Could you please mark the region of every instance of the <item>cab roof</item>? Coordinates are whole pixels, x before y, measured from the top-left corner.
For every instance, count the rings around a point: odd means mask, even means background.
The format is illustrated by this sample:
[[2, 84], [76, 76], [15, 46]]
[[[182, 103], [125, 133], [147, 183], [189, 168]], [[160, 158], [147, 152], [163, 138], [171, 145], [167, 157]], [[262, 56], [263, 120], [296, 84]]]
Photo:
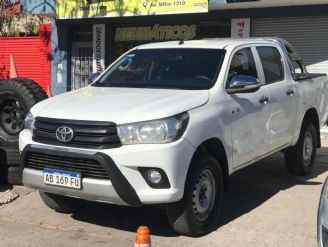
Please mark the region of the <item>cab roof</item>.
[[161, 42], [146, 44], [137, 47], [137, 49], [149, 49], [172, 48], [200, 48], [219, 49], [223, 49], [229, 46], [237, 47], [241, 45], [244, 45], [258, 43], [264, 44], [262, 43], [272, 44], [278, 42], [279, 42], [280, 38], [259, 38], [237, 39], [230, 38], [224, 39], [214, 38], [212, 39], [193, 40], [187, 41], [183, 41], [183, 43], [180, 41], [173, 41]]

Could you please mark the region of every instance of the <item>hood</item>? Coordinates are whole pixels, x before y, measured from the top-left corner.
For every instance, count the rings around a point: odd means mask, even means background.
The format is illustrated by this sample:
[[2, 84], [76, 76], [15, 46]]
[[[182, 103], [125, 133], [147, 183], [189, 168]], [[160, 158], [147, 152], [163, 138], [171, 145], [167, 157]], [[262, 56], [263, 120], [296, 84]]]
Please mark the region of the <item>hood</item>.
[[86, 120], [97, 121], [110, 121], [119, 124], [137, 122], [163, 118], [175, 115], [198, 107], [207, 103], [209, 96], [209, 90], [182, 90], [160, 89], [128, 88], [94, 87], [90, 86], [83, 89], [59, 95], [41, 102], [33, 107], [31, 111], [34, 116], [61, 119]]

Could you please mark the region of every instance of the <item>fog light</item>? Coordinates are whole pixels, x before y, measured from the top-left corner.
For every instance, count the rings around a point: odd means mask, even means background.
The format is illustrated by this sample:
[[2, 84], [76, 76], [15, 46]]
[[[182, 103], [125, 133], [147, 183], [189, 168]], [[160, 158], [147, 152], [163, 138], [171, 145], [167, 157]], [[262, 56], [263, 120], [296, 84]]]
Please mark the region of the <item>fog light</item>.
[[139, 170], [146, 182], [151, 188], [158, 189], [170, 188], [171, 187], [170, 183], [166, 174], [163, 169], [152, 167], [138, 167]]
[[162, 177], [161, 173], [157, 171], [152, 169], [153, 170], [150, 170], [146, 172], [146, 176], [150, 183], [151, 182], [153, 184], [158, 184], [162, 182]]

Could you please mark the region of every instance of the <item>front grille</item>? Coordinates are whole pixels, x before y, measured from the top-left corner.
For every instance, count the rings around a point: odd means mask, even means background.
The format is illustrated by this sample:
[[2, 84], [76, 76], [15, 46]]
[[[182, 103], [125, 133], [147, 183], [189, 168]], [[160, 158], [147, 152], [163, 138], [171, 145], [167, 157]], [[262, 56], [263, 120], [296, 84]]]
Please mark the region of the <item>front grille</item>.
[[25, 160], [25, 167], [33, 169], [42, 170], [45, 168], [49, 168], [59, 170], [78, 172], [82, 174], [82, 177], [87, 178], [105, 179], [109, 179], [109, 178], [104, 168], [100, 163], [95, 160], [90, 159], [74, 158], [65, 157], [45, 154], [33, 152], [27, 154]]
[[[67, 120], [57, 119], [43, 118], [37, 117], [34, 124], [33, 135], [33, 141], [47, 144], [63, 146], [76, 147], [95, 149], [106, 149], [113, 148], [121, 146], [120, 140], [117, 131], [116, 124], [111, 122], [84, 121], [74, 120]], [[62, 126], [70, 127], [74, 132], [74, 136], [72, 140], [67, 143], [63, 143], [57, 140], [56, 135], [56, 130]]]

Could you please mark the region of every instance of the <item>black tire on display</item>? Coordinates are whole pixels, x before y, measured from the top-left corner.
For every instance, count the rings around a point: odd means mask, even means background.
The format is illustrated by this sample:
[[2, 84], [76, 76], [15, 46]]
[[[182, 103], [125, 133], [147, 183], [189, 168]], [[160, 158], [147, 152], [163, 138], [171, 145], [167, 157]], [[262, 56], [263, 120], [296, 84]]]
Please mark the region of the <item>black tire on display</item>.
[[0, 182], [1, 184], [20, 185], [22, 184], [21, 177], [20, 169], [19, 167], [20, 159], [20, 155], [18, 147], [17, 148], [13, 147], [0, 147]]
[[305, 122], [303, 123], [299, 138], [295, 146], [288, 148], [284, 153], [285, 162], [287, 169], [290, 174], [295, 175], [301, 176], [308, 175], [312, 172], [315, 160], [316, 155], [317, 143], [317, 134], [314, 126], [312, 122]]
[[3, 184], [7, 184], [7, 166], [5, 162], [5, 153], [4, 151], [0, 149], [0, 185]]
[[17, 147], [19, 133], [24, 127], [24, 120], [33, 105], [47, 98], [47, 96], [41, 87], [35, 82], [31, 80], [23, 78], [18, 78], [14, 79], [6, 80], [0, 82], [0, 146], [7, 147]]
[[56, 211], [56, 212], [68, 214], [76, 212], [78, 210], [84, 206], [85, 202], [84, 200], [64, 196], [45, 192], [39, 191], [40, 196], [43, 202], [50, 208]]
[[32, 80], [24, 78], [17, 78], [13, 79], [0, 81], [0, 160], [0, 183], [21, 184], [21, 175], [19, 169], [20, 154], [18, 148], [18, 139], [20, 131], [24, 128], [24, 121], [25, 117], [28, 113], [33, 105], [47, 98], [46, 94], [40, 86]]
[[209, 155], [204, 155], [192, 162], [187, 178], [183, 200], [176, 203], [168, 204], [167, 211], [168, 218], [171, 226], [175, 231], [183, 235], [195, 237], [202, 236], [212, 231], [218, 223], [223, 202], [224, 190], [224, 180], [221, 166], [215, 158]]
[[11, 185], [21, 185], [22, 183], [21, 176], [20, 167], [16, 166], [17, 167], [9, 166], [7, 172], [7, 183]]
[[16, 147], [0, 147], [4, 152], [3, 160], [5, 164], [10, 167], [11, 166], [19, 166], [20, 158], [20, 153], [18, 147], [18, 146]]

